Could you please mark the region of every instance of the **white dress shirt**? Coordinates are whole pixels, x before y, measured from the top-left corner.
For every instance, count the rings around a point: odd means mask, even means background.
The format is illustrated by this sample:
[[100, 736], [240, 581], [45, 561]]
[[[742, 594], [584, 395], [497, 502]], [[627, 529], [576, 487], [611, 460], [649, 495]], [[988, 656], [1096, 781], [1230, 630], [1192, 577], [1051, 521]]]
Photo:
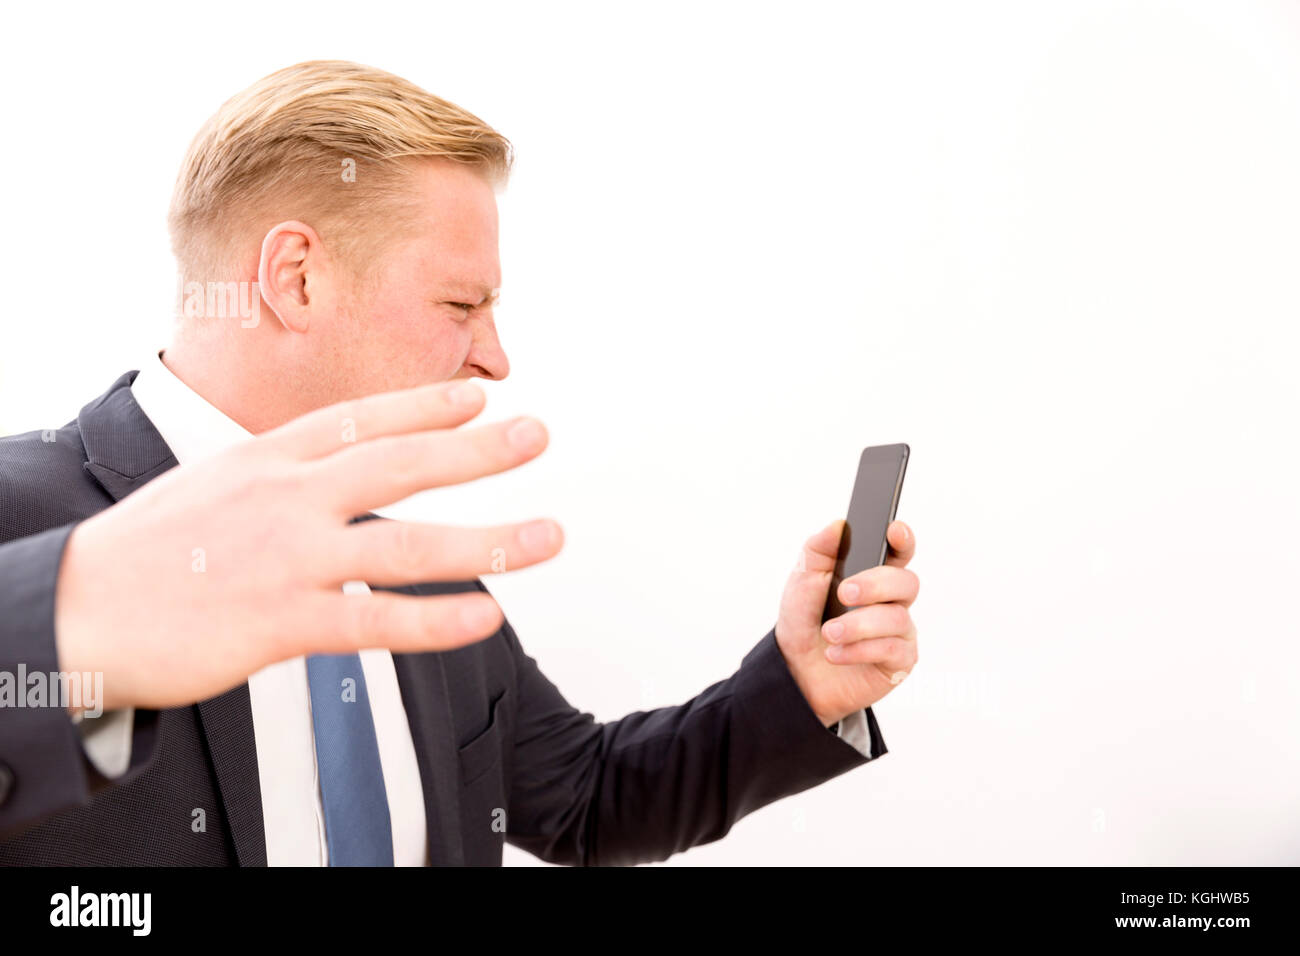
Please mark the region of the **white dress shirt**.
[[[328, 855], [305, 658], [299, 657], [268, 666], [248, 678], [258, 764], [268, 866], [328, 866]], [[425, 809], [417, 759], [391, 655], [385, 648], [360, 651], [390, 811], [395, 866], [428, 865]], [[252, 435], [180, 381], [155, 353], [144, 363], [131, 387], [136, 401], [181, 464], [207, 458]], [[89, 757], [107, 777], [120, 776], [129, 764], [133, 712], [128, 709], [81, 721], [82, 740]], [[835, 733], [866, 757], [875, 757], [864, 710], [837, 723]], [[366, 583], [352, 580], [343, 586], [346, 593], [369, 594]]]

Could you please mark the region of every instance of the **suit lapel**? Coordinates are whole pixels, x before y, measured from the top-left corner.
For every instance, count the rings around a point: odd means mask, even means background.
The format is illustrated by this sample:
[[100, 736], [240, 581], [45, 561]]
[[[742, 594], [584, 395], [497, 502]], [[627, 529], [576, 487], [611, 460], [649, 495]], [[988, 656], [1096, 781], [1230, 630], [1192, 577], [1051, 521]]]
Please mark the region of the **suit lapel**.
[[266, 847], [259, 774], [249, 688], [245, 683], [219, 696], [196, 704], [200, 725], [207, 742], [218, 784], [218, 792], [231, 832], [239, 866], [267, 866]]
[[416, 752], [423, 790], [430, 865], [464, 866], [464, 859], [460, 822], [458, 760], [449, 690], [442, 657], [439, 653], [393, 654], [403, 706], [406, 711]]
[[[200, 727], [206, 739], [217, 780], [219, 795], [240, 866], [266, 866], [266, 849], [259, 776], [249, 689], [245, 683], [219, 696], [195, 705]], [[129, 387], [137, 374], [133, 371], [122, 375], [105, 394], [82, 409], [78, 419], [87, 458], [84, 468], [116, 502], [177, 464], [174, 455], [137, 403]]]

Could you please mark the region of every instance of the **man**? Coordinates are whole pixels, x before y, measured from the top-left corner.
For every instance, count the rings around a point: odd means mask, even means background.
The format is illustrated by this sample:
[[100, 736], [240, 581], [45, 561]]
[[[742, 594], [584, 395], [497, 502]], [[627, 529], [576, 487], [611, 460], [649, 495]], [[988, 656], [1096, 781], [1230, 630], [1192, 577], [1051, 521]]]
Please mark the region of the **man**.
[[[32, 766], [21, 814], [0, 809], [0, 861], [346, 865], [499, 864], [505, 840], [556, 863], [605, 864], [655, 860], [724, 835], [743, 814], [885, 753], [871, 707], [915, 666], [913, 535], [900, 521], [890, 527], [890, 562], [842, 583], [840, 598], [855, 609], [822, 627], [820, 620], [841, 529], [838, 521], [811, 537], [782, 597], [777, 621], [733, 674], [686, 704], [600, 724], [567, 703], [489, 604], [482, 618], [451, 623], [418, 596], [467, 594], [499, 541], [510, 541], [507, 567], [548, 559], [560, 548], [560, 531], [551, 521], [482, 533], [477, 546], [434, 529], [364, 519], [337, 531], [338, 564], [314, 578], [315, 623], [338, 640], [311, 638], [311, 620], [285, 614], [271, 595], [305, 587], [297, 562], [258, 561], [200, 608], [225, 618], [227, 639], [215, 643], [157, 630], [150, 603], [162, 601], [176, 561], [158, 563], [129, 626], [106, 638], [94, 625], [94, 610], [133, 586], [110, 569], [123, 540], [102, 530], [113, 507], [70, 532], [64, 570], [80, 583], [49, 633], [21, 638], [43, 663], [104, 676], [104, 716], [82, 717], [74, 732], [94, 785], [82, 793], [69, 775], [73, 715], [45, 715], [37, 728], [62, 747], [62, 759]], [[177, 180], [170, 221], [184, 291], [173, 344], [120, 379], [55, 436], [60, 455], [41, 457], [34, 435], [0, 445], [0, 472], [7, 480], [4, 536], [52, 532], [122, 499], [153, 534], [173, 536], [195, 576], [243, 551], [247, 541], [223, 530], [223, 512], [252, 516], [252, 495], [299, 512], [286, 529], [318, 523], [319, 514], [293, 504], [320, 475], [381, 462], [387, 479], [379, 489], [343, 482], [331, 491], [334, 521], [345, 521], [419, 490], [513, 467], [543, 450], [545, 431], [530, 419], [475, 430], [468, 442], [459, 428], [481, 408], [481, 392], [445, 390], [419, 421], [386, 426], [323, 406], [438, 382], [505, 378], [510, 368], [491, 319], [500, 283], [495, 192], [510, 170], [510, 144], [478, 118], [387, 73], [343, 62], [310, 62], [271, 75], [225, 104], [196, 137]], [[256, 483], [240, 482], [203, 521], [161, 506], [170, 467], [238, 470], [227, 456], [265, 440], [286, 461]], [[432, 653], [428, 636], [405, 645], [385, 635], [391, 622], [417, 615], [445, 635]], [[417, 567], [438, 571], [404, 594], [370, 590], [406, 586]], [[302, 415], [321, 416], [309, 437], [291, 437]], [[242, 634], [254, 601], [260, 642]]]

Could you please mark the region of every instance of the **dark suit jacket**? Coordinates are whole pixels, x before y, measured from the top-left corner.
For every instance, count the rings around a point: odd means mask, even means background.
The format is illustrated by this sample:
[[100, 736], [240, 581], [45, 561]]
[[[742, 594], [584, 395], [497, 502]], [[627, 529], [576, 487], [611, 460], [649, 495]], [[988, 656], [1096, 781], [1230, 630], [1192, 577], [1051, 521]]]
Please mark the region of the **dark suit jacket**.
[[[603, 865], [658, 861], [686, 848], [719, 839], [746, 813], [867, 762], [867, 758], [820, 724], [794, 682], [770, 630], [747, 654], [737, 672], [688, 702], [601, 723], [570, 705], [527, 654], [507, 621], [495, 636], [450, 652], [393, 655], [403, 702], [409, 720], [423, 789], [430, 859], [435, 864], [500, 864], [504, 839], [552, 863]], [[107, 781], [86, 759], [76, 727], [61, 708], [0, 708], [0, 864], [266, 865], [265, 842], [249, 691], [246, 684], [197, 705], [135, 714], [131, 769], [122, 777]], [[0, 671], [58, 671], [53, 620], [55, 581], [64, 546], [73, 524], [109, 506], [177, 463], [169, 449], [133, 398], [130, 371], [59, 431], [0, 438], [0, 541], [0, 614]], [[409, 587], [411, 593], [444, 593], [484, 587], [477, 581]], [[873, 713], [866, 716], [876, 754], [886, 752]], [[205, 809], [207, 830], [196, 834], [190, 825], [194, 808]], [[492, 825], [506, 809], [506, 831]]]

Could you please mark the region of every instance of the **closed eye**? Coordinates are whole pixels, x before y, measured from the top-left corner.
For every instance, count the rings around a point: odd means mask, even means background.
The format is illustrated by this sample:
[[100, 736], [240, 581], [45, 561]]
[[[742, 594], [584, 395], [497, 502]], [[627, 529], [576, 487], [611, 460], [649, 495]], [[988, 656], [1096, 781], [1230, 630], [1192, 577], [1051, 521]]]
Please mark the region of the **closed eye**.
[[443, 303], [464, 311], [466, 315], [475, 310], [482, 310], [494, 308], [499, 299], [499, 290], [494, 290], [478, 303], [471, 303], [452, 301], [447, 301]]

